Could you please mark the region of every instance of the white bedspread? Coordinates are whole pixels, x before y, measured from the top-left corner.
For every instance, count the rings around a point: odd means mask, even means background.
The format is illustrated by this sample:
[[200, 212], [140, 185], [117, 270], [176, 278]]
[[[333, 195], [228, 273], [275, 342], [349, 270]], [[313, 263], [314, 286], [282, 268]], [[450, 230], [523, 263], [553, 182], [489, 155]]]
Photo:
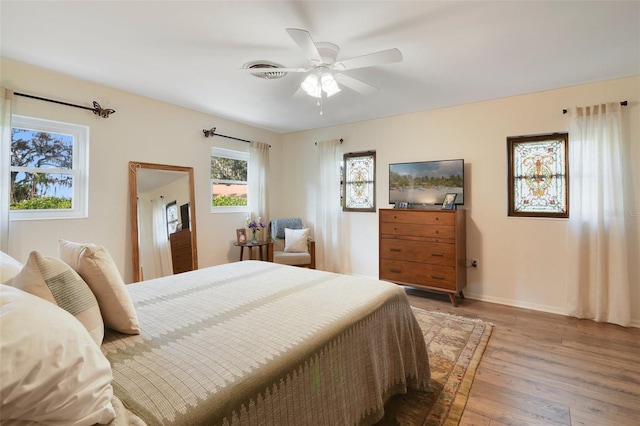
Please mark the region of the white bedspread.
[[112, 364], [114, 391], [126, 407], [150, 425], [340, 425], [373, 424], [382, 417], [384, 403], [392, 394], [405, 392], [407, 387], [422, 390], [430, 390], [430, 374], [425, 342], [402, 288], [386, 282], [256, 261], [244, 261], [129, 285], [129, 290], [137, 310], [142, 333], [135, 337], [109, 331], [101, 348]]

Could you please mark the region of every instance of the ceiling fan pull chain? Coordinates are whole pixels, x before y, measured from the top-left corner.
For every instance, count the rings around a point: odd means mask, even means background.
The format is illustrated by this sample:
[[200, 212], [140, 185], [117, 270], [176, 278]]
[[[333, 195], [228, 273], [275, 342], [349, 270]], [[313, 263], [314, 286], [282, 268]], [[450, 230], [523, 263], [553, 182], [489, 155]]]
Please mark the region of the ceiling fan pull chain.
[[317, 104], [320, 108], [320, 115], [323, 115], [323, 111], [322, 100], [323, 98], [322, 93], [322, 91], [318, 100]]

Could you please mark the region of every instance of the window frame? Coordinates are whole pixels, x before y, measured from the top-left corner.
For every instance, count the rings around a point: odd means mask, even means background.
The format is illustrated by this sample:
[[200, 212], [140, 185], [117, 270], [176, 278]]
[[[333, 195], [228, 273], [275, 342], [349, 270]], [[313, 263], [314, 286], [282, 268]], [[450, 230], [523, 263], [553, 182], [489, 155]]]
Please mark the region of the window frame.
[[[73, 156], [71, 169], [60, 169], [50, 168], [44, 169], [46, 174], [57, 173], [69, 174], [73, 177], [72, 196], [72, 209], [47, 209], [9, 210], [9, 217], [10, 221], [88, 218], [89, 161], [89, 126], [13, 114], [12, 117], [11, 128], [18, 128], [41, 132], [62, 134], [73, 137]], [[13, 166], [9, 157], [9, 171], [30, 172], [35, 168], [28, 168]], [[8, 151], [11, 153], [11, 146]]]
[[[341, 197], [342, 209], [345, 212], [376, 212], [376, 151], [374, 150], [343, 154], [343, 172], [341, 177], [342, 185]], [[372, 180], [366, 183], [371, 186], [372, 196], [371, 205], [367, 207], [348, 207], [351, 201], [347, 198], [348, 194], [348, 186], [353, 183], [347, 181], [347, 176], [349, 176], [349, 171], [350, 167], [349, 160], [355, 158], [363, 158], [366, 157], [372, 157], [372, 168], [371, 172]]]
[[[508, 182], [508, 216], [513, 217], [563, 218], [569, 218], [569, 172], [568, 133], [565, 132], [561, 133], [557, 133], [523, 136], [507, 137]], [[516, 192], [517, 181], [523, 179], [527, 179], [534, 175], [515, 176], [517, 169], [516, 164], [519, 160], [516, 145], [538, 144], [542, 142], [558, 142], [562, 148], [558, 155], [562, 158], [563, 164], [554, 167], [551, 171], [554, 176], [561, 176], [564, 180], [563, 191], [558, 195], [565, 207], [564, 210], [552, 211], [538, 211], [534, 207], [528, 208], [516, 207], [525, 204], [527, 200], [523, 201]]]
[[[178, 225], [179, 221], [178, 216], [178, 208], [177, 201], [175, 200], [170, 202], [165, 205], [165, 225], [167, 232], [167, 239], [170, 240], [170, 235], [178, 231]], [[170, 219], [170, 210], [175, 210], [175, 219]], [[171, 229], [174, 229], [172, 233]], [[175, 226], [171, 225], [175, 224]]]
[[[211, 150], [211, 157], [218, 157], [236, 160], [246, 161], [247, 165], [247, 175], [249, 171], [250, 152], [246, 151], [233, 150], [224, 148], [212, 147]], [[246, 213], [251, 211], [247, 197], [247, 204], [243, 206], [213, 206], [213, 187], [214, 183], [220, 183], [219, 181], [210, 177], [210, 182], [211, 194], [210, 203], [211, 213], [232, 213], [241, 212]], [[247, 188], [247, 196], [249, 189], [248, 174], [247, 176], [247, 181], [229, 181], [232, 182], [241, 182], [246, 184]], [[211, 176], [211, 172], [210, 170], [209, 176]]]

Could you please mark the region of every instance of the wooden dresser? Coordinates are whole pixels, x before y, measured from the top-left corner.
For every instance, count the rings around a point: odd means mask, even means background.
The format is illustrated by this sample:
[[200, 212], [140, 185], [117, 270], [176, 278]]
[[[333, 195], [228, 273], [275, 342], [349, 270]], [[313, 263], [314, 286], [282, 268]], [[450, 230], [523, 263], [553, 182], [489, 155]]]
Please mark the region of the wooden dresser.
[[180, 273], [193, 270], [193, 257], [191, 233], [190, 229], [186, 229], [170, 234], [170, 241], [173, 271], [174, 275]]
[[462, 291], [466, 285], [466, 231], [464, 210], [429, 210], [379, 209], [379, 278], [399, 284], [412, 286], [418, 288], [448, 293], [452, 304], [457, 307], [456, 295], [464, 298]]

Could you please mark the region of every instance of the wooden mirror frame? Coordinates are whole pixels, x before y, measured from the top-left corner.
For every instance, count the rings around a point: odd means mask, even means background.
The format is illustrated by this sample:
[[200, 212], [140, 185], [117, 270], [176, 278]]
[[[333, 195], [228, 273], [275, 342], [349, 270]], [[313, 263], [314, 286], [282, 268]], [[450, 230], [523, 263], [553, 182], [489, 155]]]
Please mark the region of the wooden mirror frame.
[[141, 282], [140, 263], [139, 231], [138, 216], [138, 196], [137, 173], [139, 169], [148, 169], [166, 171], [186, 172], [188, 174], [189, 198], [191, 207], [190, 218], [192, 257], [192, 270], [198, 269], [197, 241], [194, 182], [194, 174], [193, 167], [188, 167], [169, 165], [129, 161], [129, 185], [130, 207], [131, 238], [133, 269], [133, 282]]

